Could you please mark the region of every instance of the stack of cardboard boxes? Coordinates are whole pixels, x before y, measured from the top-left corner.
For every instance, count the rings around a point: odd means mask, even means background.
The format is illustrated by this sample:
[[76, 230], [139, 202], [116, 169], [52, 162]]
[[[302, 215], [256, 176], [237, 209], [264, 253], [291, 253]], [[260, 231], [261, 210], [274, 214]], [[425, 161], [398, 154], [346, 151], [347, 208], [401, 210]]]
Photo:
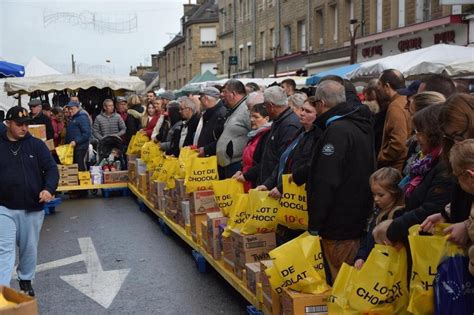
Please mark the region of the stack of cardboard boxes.
[[90, 185], [92, 184], [91, 177], [91, 173], [88, 171], [84, 171], [82, 172], [78, 172], [78, 174], [79, 184], [82, 186]]
[[273, 260], [261, 260], [260, 263], [260, 277], [262, 288], [263, 310], [264, 314], [281, 314], [280, 296], [271, 288], [269, 277], [266, 275], [265, 270], [273, 266]]
[[190, 227], [192, 239], [199, 244], [201, 239], [202, 239], [203, 235], [207, 238], [207, 229], [202, 232], [202, 222], [205, 221], [207, 222], [207, 213], [221, 211], [215, 201], [214, 194], [213, 190], [205, 190], [201, 191], [197, 191], [192, 193], [192, 198], [189, 199]]
[[103, 182], [104, 184], [123, 183], [127, 183], [128, 181], [128, 175], [129, 177], [128, 171], [114, 171], [110, 172], [103, 172]]
[[77, 164], [65, 165], [60, 165], [59, 163], [58, 168], [60, 177], [59, 181], [58, 186], [74, 186], [79, 185], [78, 172], [78, 166]]

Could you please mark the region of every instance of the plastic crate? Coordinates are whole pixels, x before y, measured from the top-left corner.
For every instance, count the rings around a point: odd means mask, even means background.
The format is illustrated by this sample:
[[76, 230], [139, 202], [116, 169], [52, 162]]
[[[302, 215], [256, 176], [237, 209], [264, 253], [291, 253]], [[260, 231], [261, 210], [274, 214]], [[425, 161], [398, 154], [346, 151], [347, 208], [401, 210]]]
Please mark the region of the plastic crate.
[[130, 192], [128, 188], [103, 188], [102, 191], [102, 196], [105, 198], [109, 198], [111, 193], [114, 192], [120, 192], [121, 194], [121, 196], [130, 196]]
[[198, 267], [199, 272], [204, 273], [207, 271], [207, 262], [203, 255], [199, 252], [197, 250], [193, 250], [192, 253], [194, 259], [196, 263], [197, 269]]
[[261, 311], [257, 310], [257, 308], [256, 307], [252, 305], [248, 305], [246, 308], [247, 312], [247, 314], [252, 315], [263, 315], [263, 313]]
[[159, 218], [158, 221], [158, 223], [162, 231], [165, 235], [171, 235], [171, 230], [167, 224], [165, 223], [163, 219]]

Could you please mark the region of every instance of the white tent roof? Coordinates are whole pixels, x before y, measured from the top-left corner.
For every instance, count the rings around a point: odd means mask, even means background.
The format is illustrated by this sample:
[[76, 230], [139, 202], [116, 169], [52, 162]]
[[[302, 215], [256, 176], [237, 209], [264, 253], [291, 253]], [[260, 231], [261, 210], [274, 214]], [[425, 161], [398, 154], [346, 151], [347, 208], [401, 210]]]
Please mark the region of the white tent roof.
[[[300, 88], [306, 86], [306, 81], [307, 77], [295, 76], [289, 77], [266, 78], [237, 78], [235, 79], [241, 81], [244, 85], [250, 82], [253, 82], [261, 86], [269, 86], [275, 82], [279, 83], [286, 79], [291, 79], [295, 80], [297, 88]], [[191, 85], [208, 86], [217, 84], [222, 85], [226, 83], [230, 79], [226, 78], [225, 79], [221, 79], [217, 81], [210, 81], [188, 84]]]
[[37, 90], [45, 92], [58, 91], [68, 89], [72, 90], [83, 89], [87, 89], [92, 87], [96, 87], [100, 89], [105, 88], [109, 88], [113, 90], [123, 90], [134, 91], [143, 90], [145, 87], [145, 83], [137, 77], [130, 76], [94, 75], [68, 74], [62, 75], [51, 75], [25, 78], [16, 78], [6, 79], [4, 85], [6, 91], [10, 94], [19, 92], [23, 94], [27, 94]]
[[31, 58], [31, 59], [28, 63], [25, 68], [25, 77], [34, 77], [48, 75], [56, 75], [61, 74], [60, 72], [49, 66], [35, 56]]
[[416, 76], [429, 74], [442, 73], [452, 77], [456, 77], [474, 75], [474, 47], [466, 47], [453, 45], [439, 44], [425, 48], [362, 63], [360, 67], [347, 74], [347, 77], [352, 80], [377, 77], [386, 69], [396, 69], [402, 72], [406, 78], [415, 78]]

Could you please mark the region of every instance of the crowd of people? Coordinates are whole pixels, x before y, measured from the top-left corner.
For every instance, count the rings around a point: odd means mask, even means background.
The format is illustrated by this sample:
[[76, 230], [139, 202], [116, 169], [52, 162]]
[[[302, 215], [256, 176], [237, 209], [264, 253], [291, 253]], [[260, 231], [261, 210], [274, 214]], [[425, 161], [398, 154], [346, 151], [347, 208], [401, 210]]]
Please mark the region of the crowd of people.
[[[64, 143], [74, 145], [74, 163], [79, 164], [79, 170], [85, 170], [89, 144], [111, 137], [120, 138], [123, 145], [120, 150], [125, 151], [132, 136], [139, 132], [156, 142], [167, 155], [178, 156], [182, 147], [191, 146], [202, 157], [217, 156], [219, 179], [234, 178], [243, 183], [246, 191], [253, 189], [268, 191], [271, 197], [280, 198], [283, 192], [282, 174], [290, 174], [290, 180], [299, 185], [306, 185], [309, 222], [308, 232], [321, 236], [323, 253], [327, 264], [329, 284], [335, 279], [343, 263], [362, 267], [375, 243], [408, 246], [408, 228], [419, 223], [424, 232], [432, 232], [435, 224], [442, 222], [452, 223], [445, 231], [451, 242], [468, 247], [474, 237], [472, 197], [474, 190], [474, 98], [448, 77], [433, 75], [406, 86], [404, 75], [392, 68], [368, 83], [360, 94], [350, 81], [334, 76], [328, 76], [321, 79], [313, 96], [297, 90], [293, 79], [284, 80], [280, 86], [261, 87], [254, 83], [243, 84], [240, 80], [230, 79], [222, 86], [205, 87], [199, 94], [177, 97], [170, 90], [157, 95], [150, 90], [144, 99], [137, 95], [107, 99], [103, 103], [103, 110], [94, 120], [81, 106], [79, 99], [73, 96], [64, 108], [52, 108], [48, 113], [36, 99], [30, 102], [31, 120], [46, 125], [48, 139], [54, 139], [55, 145]], [[289, 241], [305, 231], [278, 226], [277, 237], [279, 244]], [[9, 208], [6, 196], [0, 196], [0, 206]], [[471, 273], [474, 268], [474, 249], [471, 249]]]

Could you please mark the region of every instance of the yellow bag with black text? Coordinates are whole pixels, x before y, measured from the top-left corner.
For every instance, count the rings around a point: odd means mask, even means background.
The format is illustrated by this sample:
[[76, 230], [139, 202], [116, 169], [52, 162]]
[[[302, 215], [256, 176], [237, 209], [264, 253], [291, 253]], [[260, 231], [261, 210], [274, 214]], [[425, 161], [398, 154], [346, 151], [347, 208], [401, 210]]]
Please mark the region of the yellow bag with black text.
[[237, 194], [244, 194], [244, 185], [240, 182], [233, 178], [223, 180], [211, 182], [214, 193], [216, 202], [224, 215], [229, 216], [230, 209], [235, 201]]
[[227, 225], [222, 235], [225, 237], [230, 237], [232, 229], [236, 229], [240, 230], [243, 226], [250, 215], [248, 214], [250, 205], [249, 200], [249, 194], [236, 194], [235, 201], [231, 207], [230, 207]]
[[73, 164], [74, 148], [72, 145], [68, 144], [64, 145], [61, 145], [55, 148], [57, 154], [61, 164], [64, 165], [69, 165]]
[[158, 145], [153, 141], [148, 141], [141, 147], [140, 154], [140, 158], [147, 164], [154, 158], [162, 154]]
[[436, 224], [433, 235], [419, 235], [420, 225], [410, 226], [408, 239], [413, 262], [410, 280], [410, 299], [408, 307], [408, 311], [414, 314], [431, 314], [435, 313], [434, 293], [433, 283], [436, 275], [438, 266], [442, 258], [449, 252], [451, 253], [457, 251], [457, 246], [447, 241], [448, 236], [443, 234], [443, 229], [449, 226], [449, 224]]
[[194, 150], [189, 146], [188, 146], [180, 148], [180, 152], [178, 158], [179, 164], [179, 168], [176, 175], [176, 178], [184, 179], [186, 175], [186, 170], [191, 158], [198, 155], [198, 152]]
[[343, 263], [340, 269], [334, 282], [331, 290], [331, 294], [328, 299], [328, 313], [331, 314], [343, 315], [348, 314], [360, 314], [360, 312], [354, 310], [350, 311], [348, 303], [349, 303], [349, 294], [352, 288], [352, 275], [354, 274], [355, 268], [345, 263]]
[[159, 169], [156, 180], [160, 182], [163, 182], [167, 184], [167, 189], [174, 189], [175, 187], [175, 175], [179, 167], [179, 164], [177, 159], [173, 157], [167, 156], [166, 157], [163, 162], [163, 166]]
[[161, 151], [160, 150], [160, 154], [150, 159], [147, 165], [147, 170], [153, 172], [152, 180], [155, 180], [156, 178], [155, 174], [157, 174], [157, 172], [156, 171], [160, 169], [162, 167], [165, 157], [164, 153]]
[[188, 160], [186, 167], [185, 177], [184, 184], [186, 188], [186, 193], [190, 193], [194, 192], [198, 190], [207, 190], [212, 189], [212, 182], [219, 179], [217, 167], [217, 156], [205, 157], [199, 157], [196, 155], [192, 155]]
[[126, 154], [133, 154], [132, 152], [132, 148], [134, 148], [135, 136], [136, 135], [132, 135], [129, 142], [127, 149]]
[[252, 188], [249, 192], [249, 216], [241, 230], [241, 233], [247, 235], [251, 234], [275, 232], [278, 222], [277, 217], [279, 206], [279, 202], [278, 200], [268, 196], [269, 192], [267, 191], [258, 191]]
[[322, 259], [322, 255], [319, 236], [310, 235], [307, 231], [298, 237], [270, 251], [269, 255], [273, 260], [273, 266], [278, 273], [280, 280], [276, 285], [271, 288], [280, 294], [285, 287], [301, 292], [313, 294], [320, 294], [326, 292], [329, 288], [325, 280], [324, 267]]
[[290, 173], [282, 175], [283, 192], [279, 202], [280, 206], [278, 213], [278, 223], [293, 229], [300, 229], [307, 230], [308, 224], [308, 217], [305, 185], [298, 186], [293, 182], [289, 182]]
[[405, 248], [397, 249], [391, 246], [376, 244], [369, 255], [361, 270], [355, 270], [351, 276], [352, 287], [347, 298], [350, 308], [362, 312], [377, 311], [381, 314], [407, 314], [406, 310], [408, 305], [407, 273], [406, 252]]
[[137, 132], [134, 137], [134, 138], [133, 142], [129, 144], [129, 146], [130, 152], [127, 151], [128, 153], [133, 154], [137, 154], [141, 152], [141, 149], [144, 144], [149, 141], [149, 139], [147, 135], [140, 132]]

